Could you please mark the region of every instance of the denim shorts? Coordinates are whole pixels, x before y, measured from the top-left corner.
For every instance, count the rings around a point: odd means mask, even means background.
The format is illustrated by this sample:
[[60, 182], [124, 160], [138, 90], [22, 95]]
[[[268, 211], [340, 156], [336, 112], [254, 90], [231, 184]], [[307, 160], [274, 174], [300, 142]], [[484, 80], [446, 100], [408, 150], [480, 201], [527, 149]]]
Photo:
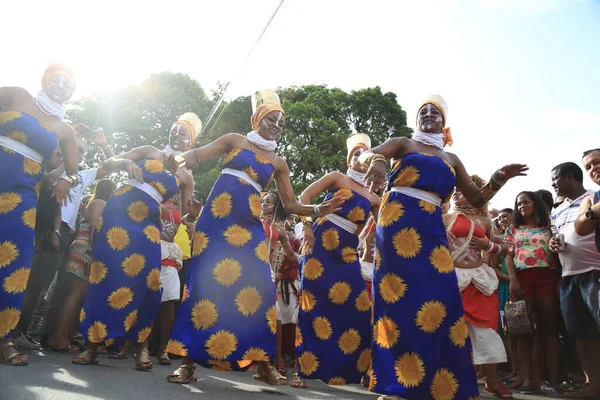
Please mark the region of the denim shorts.
[[575, 340], [596, 340], [600, 338], [600, 270], [593, 270], [585, 273], [571, 276], [563, 277], [560, 282], [560, 304], [563, 317], [569, 337]]

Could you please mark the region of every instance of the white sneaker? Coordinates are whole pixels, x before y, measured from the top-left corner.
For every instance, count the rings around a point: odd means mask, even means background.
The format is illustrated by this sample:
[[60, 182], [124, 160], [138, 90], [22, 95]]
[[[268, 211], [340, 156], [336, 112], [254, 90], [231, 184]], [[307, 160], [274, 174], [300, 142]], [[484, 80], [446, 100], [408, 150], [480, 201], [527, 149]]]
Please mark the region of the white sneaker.
[[16, 347], [25, 348], [25, 349], [34, 350], [39, 350], [41, 349], [41, 345], [30, 337], [22, 333], [21, 333], [19, 337], [15, 338], [12, 339], [12, 341]]

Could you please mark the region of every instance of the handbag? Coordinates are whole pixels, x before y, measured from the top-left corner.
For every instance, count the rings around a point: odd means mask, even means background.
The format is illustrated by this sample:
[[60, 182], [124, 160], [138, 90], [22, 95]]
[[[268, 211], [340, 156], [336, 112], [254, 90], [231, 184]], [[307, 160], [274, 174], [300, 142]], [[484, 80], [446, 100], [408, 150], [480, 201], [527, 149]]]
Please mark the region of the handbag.
[[536, 324], [533, 315], [529, 311], [525, 300], [519, 300], [517, 301], [508, 301], [505, 305], [504, 309], [503, 324], [504, 330], [506, 335], [517, 336], [530, 336], [534, 334], [536, 329]]

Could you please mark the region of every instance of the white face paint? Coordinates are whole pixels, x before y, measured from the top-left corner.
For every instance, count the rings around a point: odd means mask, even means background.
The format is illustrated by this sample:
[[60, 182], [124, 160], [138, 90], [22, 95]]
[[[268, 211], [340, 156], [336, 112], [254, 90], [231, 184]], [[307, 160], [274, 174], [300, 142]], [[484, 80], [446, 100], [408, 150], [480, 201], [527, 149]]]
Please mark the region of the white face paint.
[[268, 123], [263, 119], [261, 122], [261, 123], [263, 126], [264, 127], [268, 129]]
[[[433, 123], [443, 122], [443, 118], [442, 116], [438, 116], [436, 117], [435, 117], [433, 122], [432, 121], [427, 121], [421, 124], [421, 130], [429, 130], [433, 129]], [[433, 105], [431, 104], [427, 104], [424, 106], [425, 112], [421, 119], [425, 119], [426, 117], [431, 115], [431, 113]]]

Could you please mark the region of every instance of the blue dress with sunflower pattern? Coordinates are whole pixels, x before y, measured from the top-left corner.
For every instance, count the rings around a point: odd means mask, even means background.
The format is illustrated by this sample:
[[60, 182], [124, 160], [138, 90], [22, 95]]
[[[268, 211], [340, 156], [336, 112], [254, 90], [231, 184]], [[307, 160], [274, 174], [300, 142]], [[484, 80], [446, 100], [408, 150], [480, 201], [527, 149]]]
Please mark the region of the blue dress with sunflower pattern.
[[[11, 337], [20, 317], [23, 298], [34, 254], [34, 230], [39, 189], [44, 172], [42, 165], [0, 144], [0, 218], [0, 289], [0, 340]], [[46, 160], [51, 157], [58, 144], [57, 136], [46, 126], [31, 115], [14, 111], [0, 112], [0, 136], [6, 137], [25, 145], [38, 153]]]
[[[160, 233], [160, 205], [157, 200], [141, 189], [130, 185], [124, 185], [108, 201], [97, 223], [92, 242], [92, 256], [94, 260], [90, 267], [89, 285], [80, 318], [81, 320], [80, 331], [90, 342], [99, 343], [123, 338], [140, 343], [144, 342], [151, 331], [151, 322], [160, 308], [161, 300], [160, 270], [161, 266]], [[137, 164], [142, 170], [144, 181], [155, 189], [165, 201], [178, 192], [178, 182], [175, 176], [166, 172], [161, 161], [153, 159], [140, 160]]]
[[[407, 399], [462, 400], [478, 399], [479, 393], [471, 356], [471, 345], [465, 324], [462, 302], [450, 253], [440, 207], [401, 193], [389, 191], [383, 197], [377, 226], [373, 293], [374, 297], [373, 357], [370, 389], [379, 393], [394, 395]], [[388, 187], [409, 187], [429, 192], [447, 200], [454, 189], [455, 171], [445, 160], [429, 154], [414, 153], [406, 155], [395, 163], [388, 181]]]
[[[264, 230], [259, 218], [261, 212], [260, 195], [256, 188], [243, 179], [223, 172], [214, 185], [197, 222], [192, 245], [192, 253], [182, 301], [166, 352], [189, 357], [203, 366], [221, 370], [239, 370], [248, 367], [252, 361], [268, 361], [275, 353], [276, 312], [275, 305], [275, 288], [271, 280], [268, 249]], [[270, 161], [249, 150], [239, 148], [231, 151], [225, 158], [223, 167], [244, 172], [255, 182], [264, 188], [273, 180], [274, 168]]]
[[[368, 370], [371, 363], [370, 298], [363, 278], [357, 252], [358, 242], [358, 234], [350, 233], [322, 216], [313, 225], [315, 241], [313, 253], [302, 257], [300, 267], [302, 271], [301, 280], [301, 302], [296, 340], [300, 376], [311, 379], [319, 379], [331, 385], [337, 385], [349, 383], [360, 383], [362, 377]], [[359, 225], [364, 224], [369, 214], [371, 205], [369, 200], [349, 188], [341, 188], [327, 194], [325, 200], [340, 196], [346, 200], [336, 214]]]

